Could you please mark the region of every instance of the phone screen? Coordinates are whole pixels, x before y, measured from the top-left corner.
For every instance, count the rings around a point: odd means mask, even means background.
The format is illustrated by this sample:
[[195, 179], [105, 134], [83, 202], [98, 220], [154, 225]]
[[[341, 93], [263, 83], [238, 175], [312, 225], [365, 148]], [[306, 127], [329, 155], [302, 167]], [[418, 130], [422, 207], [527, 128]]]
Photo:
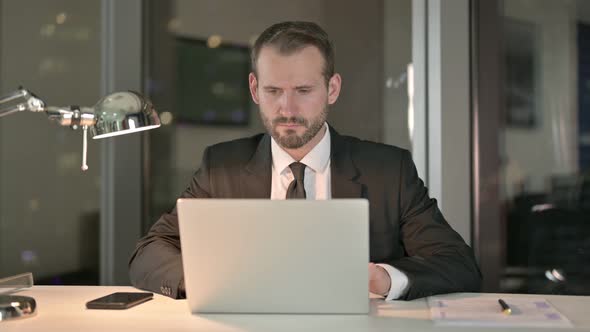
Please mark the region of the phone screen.
[[90, 309], [126, 309], [149, 300], [153, 298], [153, 293], [139, 292], [117, 292], [106, 296], [99, 298], [93, 300], [86, 303], [86, 307]]

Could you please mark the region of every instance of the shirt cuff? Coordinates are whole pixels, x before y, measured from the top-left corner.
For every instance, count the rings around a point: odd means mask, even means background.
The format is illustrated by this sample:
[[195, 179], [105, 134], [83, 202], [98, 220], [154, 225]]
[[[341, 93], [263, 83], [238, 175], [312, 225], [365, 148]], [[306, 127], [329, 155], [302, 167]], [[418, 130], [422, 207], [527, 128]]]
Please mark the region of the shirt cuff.
[[391, 286], [389, 291], [385, 299], [386, 301], [390, 301], [398, 299], [404, 295], [407, 291], [408, 286], [409, 282], [408, 278], [406, 274], [390, 265], [386, 264], [375, 264], [385, 269], [389, 276], [391, 280]]

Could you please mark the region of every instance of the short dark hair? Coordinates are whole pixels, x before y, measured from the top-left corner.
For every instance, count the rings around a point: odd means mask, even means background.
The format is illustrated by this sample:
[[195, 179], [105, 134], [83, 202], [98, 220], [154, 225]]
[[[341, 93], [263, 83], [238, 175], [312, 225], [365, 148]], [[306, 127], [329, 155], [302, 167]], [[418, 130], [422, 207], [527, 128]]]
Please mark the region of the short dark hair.
[[263, 31], [256, 41], [251, 52], [251, 59], [252, 69], [255, 75], [257, 75], [257, 62], [261, 49], [266, 46], [273, 46], [280, 54], [287, 55], [292, 54], [308, 46], [315, 46], [320, 52], [324, 59], [323, 75], [328, 86], [330, 78], [335, 74], [334, 64], [335, 62], [333, 45], [325, 31], [320, 26], [313, 22], [293, 21], [288, 21], [275, 24]]

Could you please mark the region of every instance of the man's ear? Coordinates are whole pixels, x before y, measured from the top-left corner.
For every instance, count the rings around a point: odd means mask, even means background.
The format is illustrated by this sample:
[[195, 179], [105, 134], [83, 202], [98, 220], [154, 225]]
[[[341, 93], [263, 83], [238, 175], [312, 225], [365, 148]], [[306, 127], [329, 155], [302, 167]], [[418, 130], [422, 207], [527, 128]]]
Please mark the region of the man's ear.
[[258, 91], [258, 84], [257, 79], [254, 73], [252, 71], [249, 75], [249, 89], [251, 94], [252, 100], [253, 98], [254, 103], [259, 104]]
[[337, 73], [336, 72], [330, 79], [328, 83], [328, 104], [334, 104], [337, 100], [340, 93], [342, 81], [341, 83], [341, 76]]

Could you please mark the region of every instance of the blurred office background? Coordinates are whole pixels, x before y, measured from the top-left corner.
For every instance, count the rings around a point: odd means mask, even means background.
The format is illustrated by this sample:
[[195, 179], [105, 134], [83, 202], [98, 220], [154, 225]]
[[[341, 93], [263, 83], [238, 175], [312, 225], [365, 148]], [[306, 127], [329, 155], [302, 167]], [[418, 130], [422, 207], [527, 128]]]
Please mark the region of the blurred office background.
[[185, 0], [165, 1], [65, 0], [0, 0], [0, 96], [23, 85], [53, 105], [92, 105], [103, 96], [117, 90], [138, 90], [149, 96], [158, 109], [163, 125], [158, 130], [89, 143], [89, 171], [81, 172], [82, 133], [49, 123], [44, 115], [22, 113], [0, 118], [0, 278], [31, 270], [37, 284], [129, 285], [126, 262], [135, 244], [164, 211], [169, 211], [197, 168], [206, 145], [251, 135], [264, 130], [248, 92], [249, 50], [258, 33], [271, 24], [283, 20], [317, 21], [332, 37], [336, 50], [336, 69], [343, 75], [343, 89], [339, 100], [332, 108], [328, 119], [338, 132], [411, 149], [419, 172], [452, 226], [473, 246], [482, 269], [485, 291], [535, 293], [590, 294], [590, 113], [590, 3], [582, 0], [373, 0], [369, 1]]

